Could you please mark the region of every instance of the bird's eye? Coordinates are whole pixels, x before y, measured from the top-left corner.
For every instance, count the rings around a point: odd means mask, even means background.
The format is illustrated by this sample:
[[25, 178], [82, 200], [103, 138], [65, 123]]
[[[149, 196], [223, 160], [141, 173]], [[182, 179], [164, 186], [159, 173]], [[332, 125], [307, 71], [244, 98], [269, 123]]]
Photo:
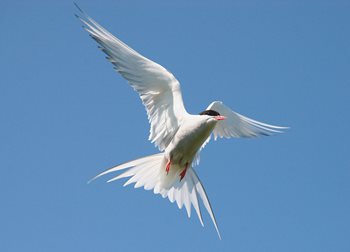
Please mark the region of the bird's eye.
[[217, 111], [211, 110], [206, 110], [202, 112], [201, 111], [200, 115], [204, 115], [215, 116], [220, 116], [220, 115]]

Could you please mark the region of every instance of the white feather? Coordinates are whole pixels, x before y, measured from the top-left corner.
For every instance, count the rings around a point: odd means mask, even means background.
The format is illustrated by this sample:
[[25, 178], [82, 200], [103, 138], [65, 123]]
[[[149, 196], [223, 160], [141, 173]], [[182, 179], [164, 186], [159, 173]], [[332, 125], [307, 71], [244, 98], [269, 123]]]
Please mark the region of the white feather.
[[[162, 187], [161, 178], [160, 174], [164, 163], [164, 153], [148, 156], [113, 167], [96, 176], [95, 179], [103, 175], [122, 170], [126, 170], [119, 175], [114, 177], [106, 182], [111, 182], [120, 179], [130, 177], [124, 185], [126, 186], [135, 182], [135, 188], [143, 187], [147, 190], [154, 189], [155, 194], [161, 194], [164, 198], [167, 197], [171, 203], [176, 202], [179, 209], [185, 206], [188, 217], [191, 217], [191, 206], [193, 206], [197, 214], [201, 224], [203, 225], [203, 221], [199, 203], [198, 200], [198, 195], [202, 200], [203, 204], [207, 210], [213, 222], [220, 239], [221, 239], [214, 214], [211, 207], [209, 200], [201, 183], [193, 168], [188, 168], [186, 176], [181, 181], [178, 177], [170, 187]], [[174, 176], [178, 176], [178, 173], [174, 173]]]
[[[83, 17], [77, 17], [84, 23], [84, 28], [99, 45], [100, 49], [107, 55], [107, 59], [114, 65], [115, 70], [123, 76], [138, 93], [146, 109], [150, 125], [150, 133], [149, 138], [163, 153], [156, 154], [131, 161], [111, 168], [101, 173], [92, 179], [117, 171], [126, 169], [124, 172], [108, 180], [110, 182], [123, 178], [130, 178], [125, 182], [124, 186], [135, 183], [134, 188], [142, 187], [146, 190], [152, 190], [156, 194], [160, 194], [164, 198], [168, 197], [170, 202], [175, 202], [180, 209], [185, 206], [189, 218], [191, 215], [191, 206], [193, 206], [202, 225], [203, 221], [199, 201], [201, 199], [213, 222], [220, 239], [221, 238], [212, 208], [204, 188], [192, 167], [199, 164], [199, 153], [210, 140], [211, 133], [213, 133], [215, 140], [219, 137], [255, 137], [261, 135], [268, 135], [281, 132], [285, 127], [274, 126], [250, 119], [233, 111], [221, 102], [216, 101], [210, 104], [207, 110], [214, 110], [225, 116], [226, 120], [220, 120], [212, 115], [189, 115], [184, 106], [179, 82], [170, 72], [160, 65], [146, 58], [115, 37], [83, 12], [81, 10]], [[171, 161], [170, 171], [165, 171], [166, 164]], [[187, 166], [187, 174], [184, 176], [179, 174]]]
[[84, 24], [84, 28], [91, 36], [94, 40], [98, 42], [102, 51], [108, 55], [107, 59], [113, 64], [115, 69], [122, 75], [139, 94], [142, 101], [146, 109], [150, 125], [150, 134], [149, 138], [162, 152], [173, 138], [180, 125], [183, 118], [187, 113], [183, 103], [180, 85], [178, 81], [173, 74], [160, 65], [146, 58], [131, 48], [114, 36], [88, 16], [83, 13], [84, 18], [78, 17]]
[[254, 120], [239, 114], [239, 113], [233, 111], [228, 107], [224, 105], [221, 101], [213, 101], [207, 108], [207, 110], [212, 110], [217, 111], [221, 115], [226, 117], [226, 119], [218, 122], [215, 127], [213, 131], [215, 141], [219, 137], [231, 138], [232, 137], [255, 137], [263, 135], [271, 135], [275, 133], [282, 133], [282, 130], [289, 128], [283, 127], [271, 125]]

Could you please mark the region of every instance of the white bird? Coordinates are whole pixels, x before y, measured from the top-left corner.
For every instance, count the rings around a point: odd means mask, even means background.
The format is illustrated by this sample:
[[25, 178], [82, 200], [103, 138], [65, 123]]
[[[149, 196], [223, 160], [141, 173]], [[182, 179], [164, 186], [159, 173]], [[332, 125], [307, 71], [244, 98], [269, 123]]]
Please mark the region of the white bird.
[[199, 153], [209, 141], [213, 132], [215, 141], [218, 137], [230, 138], [235, 137], [254, 137], [282, 132], [285, 127], [275, 126], [256, 121], [235, 112], [218, 100], [213, 102], [206, 109], [198, 115], [189, 114], [184, 106], [179, 82], [174, 75], [160, 65], [144, 57], [114, 36], [88, 16], [77, 6], [83, 17], [77, 16], [83, 23], [83, 27], [98, 44], [100, 49], [107, 55], [107, 59], [114, 65], [114, 69], [124, 77], [139, 95], [146, 109], [150, 125], [150, 131], [149, 140], [157, 146], [161, 152], [157, 154], [140, 158], [114, 167], [99, 174], [91, 180], [116, 171], [124, 170], [124, 172], [107, 181], [109, 182], [124, 178], [131, 177], [123, 186], [135, 183], [135, 188], [142, 187], [146, 190], [153, 190], [155, 194], [161, 194], [163, 198], [167, 197], [172, 202], [176, 201], [179, 208], [185, 207], [190, 218], [192, 205], [196, 212], [202, 225], [203, 223], [199, 200], [201, 199], [212, 220], [220, 239], [221, 238], [212, 208], [204, 188], [193, 167], [199, 163]]

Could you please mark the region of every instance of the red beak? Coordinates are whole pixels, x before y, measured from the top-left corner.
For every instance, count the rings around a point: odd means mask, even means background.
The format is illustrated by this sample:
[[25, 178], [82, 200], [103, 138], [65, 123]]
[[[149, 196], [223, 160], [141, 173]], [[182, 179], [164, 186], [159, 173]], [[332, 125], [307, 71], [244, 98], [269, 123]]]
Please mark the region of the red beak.
[[220, 121], [218, 120], [223, 120], [227, 118], [224, 116], [216, 116], [214, 117], [216, 121], [217, 120]]

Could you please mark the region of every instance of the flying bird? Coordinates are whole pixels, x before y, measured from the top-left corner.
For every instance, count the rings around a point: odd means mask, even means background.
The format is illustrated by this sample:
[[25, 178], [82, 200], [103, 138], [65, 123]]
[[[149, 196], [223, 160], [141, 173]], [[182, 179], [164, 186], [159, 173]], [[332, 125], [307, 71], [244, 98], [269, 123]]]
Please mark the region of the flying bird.
[[192, 205], [203, 226], [203, 222], [199, 199], [208, 212], [220, 239], [221, 238], [216, 220], [206, 192], [194, 169], [199, 162], [199, 153], [210, 140], [212, 134], [215, 140], [219, 138], [268, 136], [277, 133], [281, 133], [286, 127], [275, 126], [254, 120], [235, 112], [220, 101], [214, 101], [202, 112], [196, 115], [188, 113], [185, 108], [182, 97], [180, 84], [173, 74], [163, 67], [138, 53], [113, 35], [91, 18], [77, 6], [82, 16], [76, 16], [83, 22], [83, 27], [98, 44], [100, 49], [107, 55], [107, 59], [113, 64], [115, 70], [128, 81], [131, 86], [139, 95], [146, 109], [150, 126], [149, 140], [159, 148], [160, 153], [133, 160], [111, 168], [95, 176], [92, 180], [110, 173], [123, 170], [122, 173], [112, 178], [108, 182], [130, 177], [124, 185], [135, 183], [135, 188], [142, 187], [146, 190], [152, 190], [156, 194], [160, 194], [163, 198], [167, 198], [172, 202], [176, 202], [179, 208], [185, 207], [190, 218]]

